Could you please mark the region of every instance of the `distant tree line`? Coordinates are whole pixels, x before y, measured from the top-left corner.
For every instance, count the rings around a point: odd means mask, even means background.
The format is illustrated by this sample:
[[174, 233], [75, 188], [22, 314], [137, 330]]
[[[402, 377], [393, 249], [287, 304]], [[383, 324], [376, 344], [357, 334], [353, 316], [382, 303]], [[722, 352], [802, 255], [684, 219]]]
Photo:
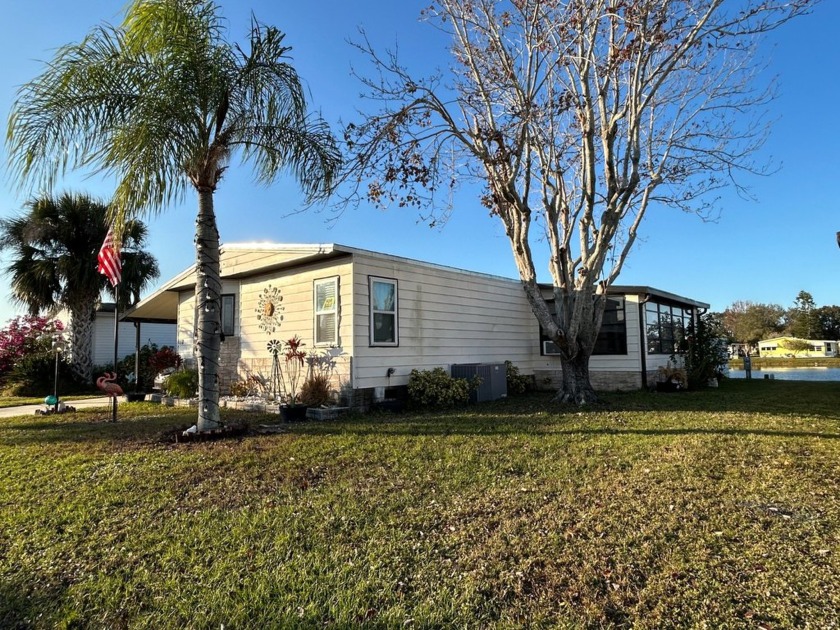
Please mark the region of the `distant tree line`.
[[787, 308], [777, 304], [758, 303], [749, 301], [736, 301], [721, 313], [714, 314], [719, 320], [723, 330], [729, 341], [755, 346], [760, 340], [775, 336], [785, 335], [805, 339], [840, 340], [840, 306], [835, 305], [817, 306], [811, 294], [806, 291], [800, 291], [791, 306]]

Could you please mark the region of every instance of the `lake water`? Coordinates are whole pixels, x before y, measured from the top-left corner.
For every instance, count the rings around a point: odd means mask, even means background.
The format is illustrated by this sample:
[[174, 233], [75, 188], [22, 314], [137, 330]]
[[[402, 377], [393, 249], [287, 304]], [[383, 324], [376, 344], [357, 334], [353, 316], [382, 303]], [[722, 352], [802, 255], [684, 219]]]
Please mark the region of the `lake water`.
[[[772, 374], [775, 379], [782, 380], [823, 381], [840, 381], [840, 368], [814, 367], [810, 368], [776, 368], [752, 369], [752, 379], [764, 379], [764, 375], [768, 375]], [[728, 375], [730, 378], [741, 379], [745, 378], [745, 371], [730, 369]]]

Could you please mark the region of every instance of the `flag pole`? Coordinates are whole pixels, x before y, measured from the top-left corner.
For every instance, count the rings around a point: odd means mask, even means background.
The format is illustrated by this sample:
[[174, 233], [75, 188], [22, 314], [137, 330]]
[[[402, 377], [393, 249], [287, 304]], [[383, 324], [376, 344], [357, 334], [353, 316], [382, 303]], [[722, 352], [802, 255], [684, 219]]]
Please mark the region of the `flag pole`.
[[[122, 267], [120, 256], [120, 246], [114, 237], [113, 226], [109, 226], [103, 243], [97, 255], [97, 271], [106, 276], [112, 285], [114, 298], [114, 351], [113, 374], [115, 378], [117, 374], [118, 348], [119, 306], [119, 289]], [[117, 422], [117, 408], [118, 402], [116, 392], [107, 392], [113, 393], [112, 422]]]
[[[114, 359], [113, 363], [115, 377], [117, 374], [118, 351], [119, 325], [119, 283], [114, 286]], [[111, 422], [117, 422], [117, 412], [118, 398], [115, 394], [113, 397], [112, 412]]]

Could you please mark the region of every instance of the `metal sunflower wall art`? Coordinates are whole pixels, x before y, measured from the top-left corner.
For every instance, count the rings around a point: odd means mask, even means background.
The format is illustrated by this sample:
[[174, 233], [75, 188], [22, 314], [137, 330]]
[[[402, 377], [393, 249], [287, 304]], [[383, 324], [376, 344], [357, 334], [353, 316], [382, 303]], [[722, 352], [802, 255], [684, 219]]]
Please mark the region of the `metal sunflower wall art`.
[[279, 288], [268, 285], [259, 297], [256, 311], [259, 328], [269, 334], [273, 333], [276, 328], [280, 326], [283, 319], [284, 306], [282, 304], [283, 297]]

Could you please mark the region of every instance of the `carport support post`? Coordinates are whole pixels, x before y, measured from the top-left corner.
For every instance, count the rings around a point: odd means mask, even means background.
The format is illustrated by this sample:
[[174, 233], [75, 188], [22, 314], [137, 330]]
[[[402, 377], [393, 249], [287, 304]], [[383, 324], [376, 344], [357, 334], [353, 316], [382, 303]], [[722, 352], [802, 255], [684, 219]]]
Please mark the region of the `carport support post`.
[[136, 321], [134, 322], [135, 332], [135, 366], [134, 370], [135, 378], [135, 392], [139, 391], [140, 385], [140, 373], [139, 369], [140, 365], [140, 350], [141, 326], [140, 322]]

